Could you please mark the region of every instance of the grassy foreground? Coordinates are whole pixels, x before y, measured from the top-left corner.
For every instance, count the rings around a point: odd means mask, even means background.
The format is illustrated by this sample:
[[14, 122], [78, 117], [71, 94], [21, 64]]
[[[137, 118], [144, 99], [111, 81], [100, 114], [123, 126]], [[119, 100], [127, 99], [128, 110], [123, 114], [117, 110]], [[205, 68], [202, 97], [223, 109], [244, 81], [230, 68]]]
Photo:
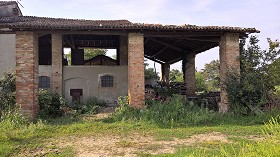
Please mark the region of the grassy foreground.
[[[280, 148], [279, 144], [280, 134], [280, 126], [277, 119], [270, 119], [270, 115], [254, 116], [247, 116], [221, 115], [219, 120], [207, 125], [192, 125], [181, 127], [165, 128], [155, 123], [142, 120], [126, 120], [116, 121], [111, 118], [97, 118], [93, 115], [84, 115], [76, 117], [65, 117], [53, 119], [42, 120], [32, 123], [25, 121], [20, 115], [14, 114], [2, 118], [0, 125], [0, 156], [75, 156], [82, 153], [78, 151], [80, 145], [77, 143], [93, 139], [86, 144], [92, 145], [96, 141], [107, 142], [109, 145], [105, 150], [109, 151], [111, 156], [122, 156], [126, 155], [126, 151], [130, 150], [132, 155], [137, 156], [276, 156], [280, 155]], [[75, 144], [66, 144], [74, 141]], [[82, 147], [86, 147], [84, 142]]]

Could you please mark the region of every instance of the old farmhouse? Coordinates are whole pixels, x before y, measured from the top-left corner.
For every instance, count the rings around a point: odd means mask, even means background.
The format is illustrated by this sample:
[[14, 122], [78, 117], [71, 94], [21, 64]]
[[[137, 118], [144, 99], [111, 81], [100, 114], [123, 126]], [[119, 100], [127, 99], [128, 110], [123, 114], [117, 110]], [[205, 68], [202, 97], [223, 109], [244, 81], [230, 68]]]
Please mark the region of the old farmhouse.
[[[21, 112], [32, 119], [36, 115], [38, 108], [38, 88], [48, 88], [59, 93], [70, 101], [94, 96], [104, 100], [111, 104], [119, 96], [129, 95], [130, 106], [141, 108], [144, 104], [145, 95], [144, 72], [144, 57], [160, 63], [162, 67], [162, 77], [164, 81], [168, 82], [170, 65], [179, 61], [185, 58], [184, 70], [186, 91], [186, 96], [190, 97], [195, 95], [195, 58], [197, 54], [218, 46], [220, 47], [220, 73], [221, 81], [226, 80], [226, 73], [229, 68], [239, 69], [240, 64], [237, 59], [239, 55], [239, 38], [245, 38], [251, 33], [260, 32], [254, 28], [248, 28], [216, 26], [176, 25], [168, 25], [135, 23], [125, 20], [87, 20], [67, 19], [43, 17], [23, 16], [16, 2], [11, 1], [7, 2], [0, 1], [0, 73], [10, 70], [15, 69], [16, 73], [16, 101], [20, 108]], [[89, 60], [85, 61], [84, 56], [84, 48], [95, 48], [116, 49], [117, 55], [116, 60], [102, 56]], [[220, 111], [226, 111], [228, 106], [227, 93], [222, 85], [221, 88], [221, 100]], [[63, 55], [63, 48], [71, 48], [71, 65], [68, 65]]]

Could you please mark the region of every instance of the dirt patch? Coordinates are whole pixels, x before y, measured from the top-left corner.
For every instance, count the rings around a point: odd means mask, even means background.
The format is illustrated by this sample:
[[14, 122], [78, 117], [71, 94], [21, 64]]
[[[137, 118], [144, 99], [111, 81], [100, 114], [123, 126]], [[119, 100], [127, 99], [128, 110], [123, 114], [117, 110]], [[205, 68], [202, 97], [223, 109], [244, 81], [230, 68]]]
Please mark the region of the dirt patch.
[[156, 141], [153, 137], [149, 136], [135, 135], [130, 135], [125, 137], [108, 135], [109, 136], [98, 136], [80, 137], [72, 136], [65, 138], [58, 139], [52, 142], [57, 146], [62, 148], [69, 147], [73, 147], [77, 153], [77, 156], [82, 157], [86, 157], [90, 156], [95, 157], [103, 157], [116, 156], [133, 157], [142, 152], [151, 154], [174, 153], [178, 147], [182, 147], [199, 143], [204, 142], [218, 141], [222, 143], [227, 143], [228, 141], [226, 136], [218, 132], [210, 132], [212, 133], [200, 134], [194, 135], [189, 138], [185, 139], [179, 139], [175, 138], [174, 140], [170, 141]]

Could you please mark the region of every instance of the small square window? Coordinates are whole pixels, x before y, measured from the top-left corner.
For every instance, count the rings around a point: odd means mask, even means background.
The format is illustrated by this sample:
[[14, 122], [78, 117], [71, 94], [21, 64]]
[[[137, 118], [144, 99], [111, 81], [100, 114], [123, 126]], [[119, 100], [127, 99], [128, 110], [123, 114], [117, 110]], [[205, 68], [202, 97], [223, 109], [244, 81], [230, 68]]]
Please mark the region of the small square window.
[[39, 79], [39, 88], [47, 89], [50, 88], [50, 77], [44, 76], [40, 76]]
[[107, 75], [103, 75], [105, 76], [101, 76], [101, 87], [113, 87], [113, 76]]

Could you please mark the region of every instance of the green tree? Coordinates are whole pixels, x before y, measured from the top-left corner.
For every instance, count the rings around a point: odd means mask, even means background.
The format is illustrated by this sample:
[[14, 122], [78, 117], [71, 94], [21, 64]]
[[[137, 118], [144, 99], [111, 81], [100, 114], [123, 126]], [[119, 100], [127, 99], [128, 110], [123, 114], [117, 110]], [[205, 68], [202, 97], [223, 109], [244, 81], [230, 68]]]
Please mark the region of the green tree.
[[[93, 48], [84, 48], [84, 60], [88, 60], [98, 55], [106, 55], [106, 54], [108, 50], [107, 49]], [[64, 54], [64, 58], [66, 58], [68, 62], [69, 65], [71, 65], [71, 52], [67, 53], [69, 54]]]
[[277, 59], [280, 54], [279, 45], [269, 39], [268, 40], [269, 46], [270, 46], [269, 50], [261, 50], [258, 44], [259, 41], [256, 36], [251, 36], [248, 45], [245, 49], [246, 40], [242, 39], [240, 42], [240, 69], [241, 67], [240, 75], [232, 68], [228, 73], [228, 80], [226, 80], [226, 86], [230, 102], [230, 108], [236, 112], [241, 112], [245, 114], [255, 113], [256, 114], [260, 112], [259, 107], [267, 102], [269, 95], [275, 88], [276, 83], [275, 78], [270, 71], [269, 65], [277, 60]]
[[154, 68], [148, 68], [149, 64], [148, 65], [147, 60], [144, 60], [144, 71], [145, 79], [158, 79], [159, 78], [158, 73], [159, 72], [156, 72]]
[[92, 58], [98, 55], [106, 55], [107, 51], [108, 51], [107, 49], [93, 48], [84, 48], [84, 59], [87, 60]]
[[207, 85], [205, 79], [203, 75], [203, 72], [196, 72], [195, 74], [195, 78], [196, 92], [203, 92], [207, 91]]
[[169, 74], [169, 78], [171, 82], [184, 82], [183, 77], [183, 73], [177, 69], [172, 69]]
[[208, 90], [218, 90], [220, 86], [220, 76], [219, 74], [220, 64], [219, 60], [215, 60], [211, 61], [211, 62], [204, 65], [204, 69], [202, 71], [203, 78], [205, 79], [207, 86]]

